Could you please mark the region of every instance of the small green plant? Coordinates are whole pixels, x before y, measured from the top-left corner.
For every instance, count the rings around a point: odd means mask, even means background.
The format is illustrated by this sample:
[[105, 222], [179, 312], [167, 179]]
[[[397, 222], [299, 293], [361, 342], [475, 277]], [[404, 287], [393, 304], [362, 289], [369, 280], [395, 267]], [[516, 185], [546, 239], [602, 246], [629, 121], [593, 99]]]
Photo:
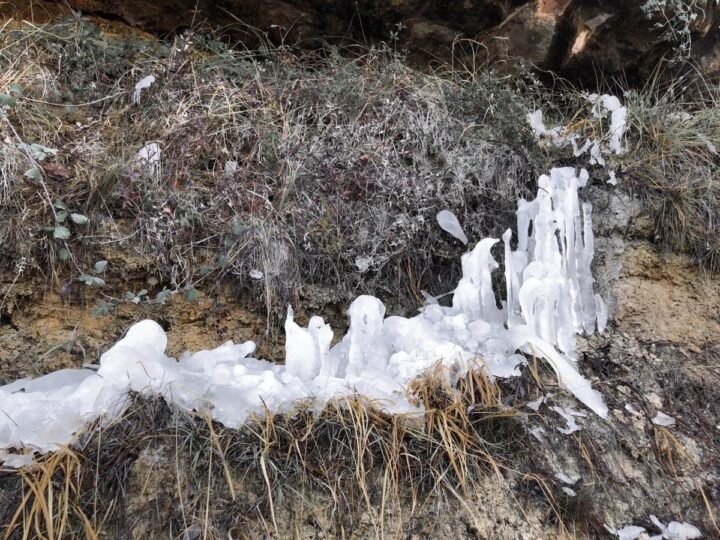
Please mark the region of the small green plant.
[[5, 109], [10, 109], [14, 108], [17, 104], [16, 98], [8, 94], [0, 93], [0, 119], [6, 118]]
[[[59, 198], [54, 202], [55, 214], [55, 225], [52, 227], [48, 227], [44, 230], [52, 234], [53, 238], [60, 240], [69, 240], [71, 237], [71, 230], [66, 226], [69, 218], [72, 223], [82, 226], [88, 224], [89, 220], [84, 214], [73, 212], [69, 212], [67, 207]], [[66, 261], [69, 255], [66, 249], [63, 249], [64, 255], [59, 254], [60, 260]]]
[[31, 168], [25, 171], [24, 176], [33, 181], [39, 181], [42, 177], [43, 174], [38, 165], [48, 157], [57, 155], [57, 149], [50, 148], [40, 144], [32, 144], [20, 143], [17, 147], [37, 162]]
[[112, 314], [115, 311], [116, 307], [115, 303], [101, 299], [96, 300], [96, 305], [91, 314], [92, 318], [95, 319]]
[[125, 297], [126, 300], [131, 302], [137, 305], [142, 301], [143, 297], [147, 297], [148, 292], [147, 289], [143, 289], [138, 292], [134, 293], [130, 291], [126, 292]]
[[168, 287], [163, 287], [163, 290], [157, 293], [155, 297], [155, 300], [159, 303], [164, 305], [169, 297], [172, 295], [172, 291], [167, 288]]
[[105, 287], [105, 281], [97, 275], [100, 274], [104, 274], [107, 268], [108, 262], [109, 261], [103, 260], [95, 263], [92, 274], [88, 274], [82, 273], [77, 279], [82, 282], [88, 286]]
[[200, 292], [194, 287], [190, 287], [185, 293], [185, 297], [189, 303], [195, 303], [198, 299], [200, 295]]

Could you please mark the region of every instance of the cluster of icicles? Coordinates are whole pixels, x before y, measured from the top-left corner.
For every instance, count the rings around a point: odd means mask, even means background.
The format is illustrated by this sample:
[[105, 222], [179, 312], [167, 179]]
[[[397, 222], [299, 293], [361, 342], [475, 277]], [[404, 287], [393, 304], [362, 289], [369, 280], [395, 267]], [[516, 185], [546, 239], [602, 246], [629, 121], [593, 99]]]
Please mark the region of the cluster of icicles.
[[608, 415], [601, 396], [576, 369], [575, 334], [603, 331], [607, 318], [605, 304], [593, 293], [591, 205], [580, 203], [577, 190], [588, 182], [587, 172], [562, 167], [540, 178], [537, 199], [518, 202], [516, 249], [512, 249], [512, 231], [503, 234], [505, 267], [506, 299], [500, 307], [493, 291], [492, 272], [499, 267], [491, 252], [497, 239], [484, 239], [462, 258], [463, 276], [452, 295], [451, 307], [430, 300], [414, 318], [386, 317], [383, 303], [373, 296], [360, 296], [349, 306], [349, 332], [332, 348], [333, 330], [319, 317], [311, 317], [307, 329], [296, 324], [290, 309], [285, 325], [287, 337], [285, 365], [252, 358], [256, 344], [228, 342], [213, 350], [186, 353], [177, 360], [164, 355], [168, 339], [158, 323], [147, 320], [135, 324], [120, 341], [102, 355], [97, 369], [64, 369], [32, 380], [24, 379], [0, 388], [0, 460], [10, 467], [32, 463], [34, 452], [44, 453], [70, 443], [92, 420], [117, 418], [128, 405], [130, 391], [160, 396], [179, 407], [205, 414], [230, 427], [238, 427], [255, 413], [290, 411], [298, 400], [312, 398], [320, 407], [330, 399], [358, 393], [376, 401], [379, 406], [392, 413], [422, 413], [422, 408], [407, 400], [407, 384], [440, 361], [452, 382], [478, 364], [491, 377], [518, 376], [528, 354], [545, 360], [552, 366], [562, 386], [601, 417]]

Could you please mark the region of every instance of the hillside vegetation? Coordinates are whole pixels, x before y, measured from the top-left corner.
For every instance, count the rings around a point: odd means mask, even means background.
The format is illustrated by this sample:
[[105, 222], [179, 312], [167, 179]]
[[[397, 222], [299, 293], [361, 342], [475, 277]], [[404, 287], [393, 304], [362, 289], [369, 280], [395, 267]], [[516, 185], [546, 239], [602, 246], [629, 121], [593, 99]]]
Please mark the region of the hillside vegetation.
[[[430, 74], [408, 68], [392, 48], [301, 53], [282, 48], [247, 51], [231, 49], [209, 36], [190, 33], [167, 44], [139, 36], [107, 34], [87, 20], [71, 18], [41, 27], [9, 22], [1, 36], [3, 132], [0, 190], [4, 271], [39, 275], [68, 294], [75, 288], [107, 282], [103, 302], [162, 300], [169, 294], [196, 295], [227, 279], [262, 299], [272, 312], [311, 290], [337, 302], [367, 291], [398, 300], [407, 308], [422, 302], [421, 290], [440, 295], [459, 276], [456, 262], [462, 247], [435, 226], [434, 215], [443, 208], [456, 212], [471, 239], [500, 235], [513, 220], [517, 198], [529, 196], [537, 176], [556, 164], [588, 165], [586, 161], [536, 143], [526, 117], [539, 108], [558, 125], [590, 134], [608, 128], [588, 120], [589, 105], [582, 95], [559, 80], [550, 89], [529, 72], [512, 77], [495, 75], [491, 66], [475, 66], [470, 55]], [[716, 87], [696, 77], [665, 83], [659, 77], [645, 88], [624, 90], [618, 82], [610, 84], [629, 108], [628, 152], [614, 164], [622, 188], [644, 197], [660, 244], [689, 253], [710, 268], [718, 266], [718, 189], [716, 183], [720, 129]], [[122, 268], [113, 262], [125, 258], [142, 267], [149, 280], [141, 291], [123, 291]], [[160, 160], [151, 167], [137, 155], [148, 145], [157, 144]], [[156, 80], [134, 100], [135, 84], [151, 74]], [[593, 181], [604, 183], [607, 174], [599, 167]], [[96, 277], [95, 262], [111, 260]]]
[[[597, 113], [597, 98], [550, 74], [522, 70], [511, 76], [477, 63], [477, 44], [467, 41], [451, 64], [423, 71], [411, 67], [394, 46], [303, 51], [267, 44], [255, 51], [228, 45], [218, 36], [191, 30], [167, 41], [77, 16], [42, 25], [10, 20], [3, 24], [0, 43], [0, 324], [15, 331], [14, 313], [59, 296], [61, 315], [69, 320], [81, 309], [108, 320], [124, 307], [137, 307], [157, 318], [175, 300], [196, 319], [211, 319], [199, 302], [224, 288], [261, 307], [266, 333], [277, 332], [288, 305], [341, 309], [360, 294], [376, 294], [396, 313], [411, 313], [428, 299], [443, 301], [461, 276], [460, 257], [468, 248], [438, 227], [437, 212], [450, 209], [459, 219], [471, 244], [514, 226], [518, 200], [535, 195], [538, 177], [557, 166], [587, 167], [590, 193], [639, 205], [642, 224], [627, 235], [651, 241], [660, 251], [686, 254], [710, 276], [720, 268], [720, 89], [691, 68], [684, 77], [668, 79], [660, 66], [644, 87], [631, 87], [622, 80], [600, 81], [597, 93], [614, 95], [628, 110], [622, 152], [605, 155], [605, 166], [535, 133], [530, 116], [542, 110], [545, 125], [559, 135], [601, 141], [611, 136], [607, 118]], [[606, 334], [579, 337], [580, 367], [611, 408], [610, 420], [567, 413], [576, 406], [550, 369], [531, 355], [521, 377], [495, 380], [478, 368], [451, 386], [440, 369], [412, 382], [408, 398], [425, 406], [421, 419], [390, 415], [361, 395], [332, 401], [320, 411], [313, 402], [298, 403], [293, 412], [256, 417], [239, 429], [229, 429], [198, 410], [181, 410], [158, 398], [134, 395], [127, 411], [113, 422], [94, 425], [71, 447], [43, 456], [30, 468], [0, 471], [0, 523], [7, 538], [183, 538], [336, 537], [599, 538], [630, 523], [661, 529], [648, 516], [691, 521], [707, 535], [718, 534], [719, 350], [708, 345], [694, 356], [671, 343], [643, 343], [610, 325]], [[95, 361], [107, 343], [91, 347], [77, 338], [75, 319], [70, 341], [1, 371], [34, 375], [55, 368], [40, 361], [64, 351], [74, 366]], [[679, 419], [673, 428], [651, 421], [662, 407]], [[140, 312], [114, 319], [117, 334]], [[567, 414], [583, 427], [567, 434]]]

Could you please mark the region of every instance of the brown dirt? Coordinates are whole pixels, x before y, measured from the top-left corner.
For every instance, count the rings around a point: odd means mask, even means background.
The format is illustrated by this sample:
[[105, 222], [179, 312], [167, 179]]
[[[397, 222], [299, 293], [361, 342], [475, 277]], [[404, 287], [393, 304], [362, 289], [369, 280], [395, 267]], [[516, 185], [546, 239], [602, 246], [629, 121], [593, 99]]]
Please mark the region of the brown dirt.
[[[132, 323], [148, 318], [159, 321], [168, 333], [168, 354], [175, 357], [188, 350], [195, 351], [215, 347], [228, 340], [238, 341], [253, 340], [258, 343], [258, 356], [280, 361], [284, 357], [282, 321], [273, 320], [267, 333], [268, 323], [261, 300], [242, 295], [229, 285], [217, 285], [192, 304], [181, 295], [171, 297], [165, 305], [119, 303], [110, 315], [93, 318], [94, 302], [103, 296], [81, 284], [73, 285], [73, 292], [65, 297], [60, 294], [61, 286], [20, 279], [13, 284], [14, 276], [4, 275], [0, 284], [0, 300], [8, 293], [0, 326], [0, 382], [8, 382], [18, 377], [42, 374], [63, 367], [78, 366], [86, 362], [96, 362], [104, 351], [122, 336]], [[614, 262], [620, 269], [618, 278], [610, 285], [617, 304], [613, 319], [621, 331], [640, 341], [681, 344], [697, 351], [709, 345], [720, 343], [720, 276], [706, 276], [686, 258], [674, 255], [664, 258], [647, 243], [639, 242], [627, 247]], [[301, 321], [313, 312], [325, 315], [340, 336], [346, 323], [342, 306], [329, 305], [315, 297], [319, 292], [310, 291], [301, 302], [308, 312], [298, 313]], [[110, 264], [116, 268], [124, 268], [123, 274], [137, 278], [141, 274], [145, 261], [130, 260], [116, 254]], [[104, 291], [111, 296], [122, 297], [127, 290], [139, 290], [143, 285], [139, 283], [114, 283], [114, 290]]]
[[[168, 355], [177, 356], [187, 350], [195, 351], [215, 347], [228, 340], [239, 342], [252, 339], [258, 343], [260, 357], [282, 359], [282, 339], [277, 325], [273, 325], [266, 336], [266, 319], [262, 308], [237, 298], [230, 287], [219, 287], [208, 296], [203, 295], [192, 304], [182, 296], [169, 299], [165, 305], [156, 305], [124, 303], [118, 304], [114, 312], [97, 318], [93, 317], [95, 295], [82, 291], [73, 298], [64, 298], [52, 289], [44, 290], [41, 284], [16, 283], [13, 288], [14, 300], [18, 302], [9, 313], [5, 313], [0, 326], [0, 382], [6, 383], [19, 377], [34, 376], [64, 367], [77, 367], [85, 363], [96, 362], [101, 354], [120, 338], [132, 323], [148, 318], [154, 319], [162, 324], [168, 335]], [[8, 284], [0, 289], [3, 296]], [[33, 287], [42, 292], [31, 293]]]
[[720, 343], [720, 276], [709, 276], [704, 274], [685, 257], [674, 255], [664, 258], [648, 244], [639, 244], [627, 249], [620, 257], [621, 273], [614, 287], [618, 303], [616, 318], [620, 329], [646, 342], [667, 342], [692, 345], [697, 348], [705, 345]]

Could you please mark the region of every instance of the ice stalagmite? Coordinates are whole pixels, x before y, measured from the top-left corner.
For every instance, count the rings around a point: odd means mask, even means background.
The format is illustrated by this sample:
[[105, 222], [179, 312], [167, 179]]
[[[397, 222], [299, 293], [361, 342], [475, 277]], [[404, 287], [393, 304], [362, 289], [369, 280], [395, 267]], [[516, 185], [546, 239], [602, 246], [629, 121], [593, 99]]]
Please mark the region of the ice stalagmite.
[[308, 329], [312, 337], [313, 337], [316, 357], [320, 363], [320, 377], [335, 377], [337, 370], [337, 366], [333, 359], [329, 354], [330, 347], [334, 334], [329, 324], [326, 324], [322, 317], [314, 316], [309, 320]]
[[[591, 266], [594, 248], [594, 242], [591, 224], [591, 205], [583, 203], [581, 213], [577, 189], [586, 185], [588, 174], [583, 169], [578, 176], [573, 168], [552, 169], [550, 176], [542, 176], [539, 181], [540, 189], [537, 199], [532, 203], [521, 201], [518, 206], [518, 250], [509, 256], [527, 256], [527, 263], [522, 273], [518, 297], [525, 327], [515, 327], [512, 332], [513, 347], [545, 357], [555, 370], [562, 384], [585, 404], [603, 417], [608, 412], [600, 396], [578, 372], [573, 360], [575, 355], [575, 333], [582, 331], [593, 333], [596, 321], [603, 330], [607, 319], [607, 312], [601, 299], [593, 294]], [[528, 239], [527, 230], [531, 223], [532, 234]], [[514, 272], [516, 263], [514, 257], [511, 262]], [[507, 301], [510, 308], [515, 295]]]
[[495, 297], [492, 274], [499, 266], [492, 254], [498, 240], [487, 237], [462, 257], [463, 276], [452, 294], [451, 307], [430, 301], [415, 318], [385, 317], [385, 305], [373, 296], [359, 296], [349, 307], [350, 324], [347, 334], [332, 348], [333, 332], [321, 317], [312, 317], [306, 329], [296, 323], [290, 307], [285, 321], [286, 341], [285, 366], [254, 358], [255, 344], [228, 342], [213, 350], [182, 354], [179, 360], [164, 355], [168, 339], [160, 326], [152, 321], [142, 321], [131, 327], [124, 338], [103, 354], [97, 370], [62, 370], [34, 380], [24, 379], [0, 388], [0, 459], [8, 466], [19, 466], [32, 461], [32, 451], [47, 452], [72, 442], [87, 424], [101, 416], [109, 420], [123, 413], [130, 391], [162, 397], [175, 405], [208, 416], [230, 427], [240, 427], [250, 415], [269, 410], [274, 413], [290, 411], [299, 399], [313, 398], [319, 408], [332, 398], [360, 393], [390, 413], [422, 413], [406, 396], [405, 385], [439, 363], [452, 383], [477, 365], [492, 378], [518, 376], [528, 354], [546, 360], [557, 375], [560, 384], [601, 417], [608, 415], [601, 396], [579, 372], [575, 360], [575, 334], [605, 328], [608, 310], [600, 297], [594, 293], [591, 268], [594, 251], [590, 204], [580, 204], [577, 190], [587, 182], [588, 174], [564, 167], [540, 178], [537, 199], [517, 202], [517, 245], [513, 250], [513, 234], [509, 229], [503, 236], [505, 268], [505, 302]]
[[292, 307], [288, 306], [287, 318], [284, 325], [286, 336], [286, 346], [285, 367], [288, 372], [304, 380], [311, 380], [319, 373], [321, 365], [320, 351], [315, 338], [309, 329], [304, 329], [294, 322], [294, 313]]
[[346, 372], [356, 375], [368, 370], [381, 373], [386, 370], [389, 353], [387, 340], [383, 334], [383, 327], [385, 307], [381, 301], [373, 296], [364, 295], [359, 297], [353, 302], [348, 311], [350, 318], [350, 328], [344, 340], [346, 348], [341, 351], [346, 352]]
[[491, 322], [498, 322], [502, 321], [502, 315], [497, 306], [492, 284], [492, 273], [498, 266], [491, 252], [491, 248], [497, 243], [497, 239], [487, 238], [480, 241], [472, 251], [462, 256], [462, 267], [463, 275], [453, 297], [453, 308], [465, 314], [472, 319], [481, 319]]

